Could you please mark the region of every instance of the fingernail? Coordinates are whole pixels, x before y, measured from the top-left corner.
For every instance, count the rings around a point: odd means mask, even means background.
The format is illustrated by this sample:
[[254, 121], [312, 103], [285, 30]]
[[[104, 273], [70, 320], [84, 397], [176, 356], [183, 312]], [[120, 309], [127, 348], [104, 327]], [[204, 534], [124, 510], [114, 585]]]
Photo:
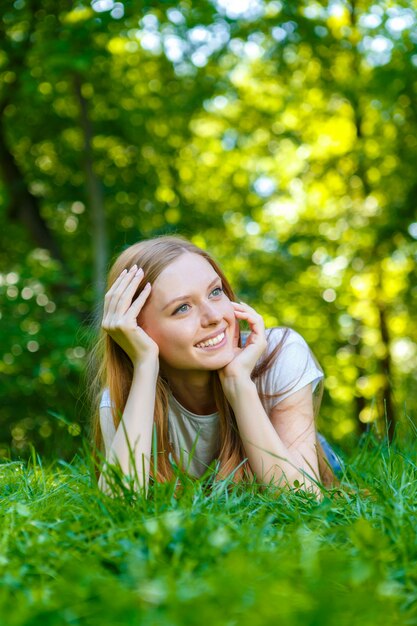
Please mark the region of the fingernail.
[[141, 274], [139, 273], [143, 273], [143, 269], [141, 268], [140, 268], [136, 271], [136, 275]]
[[135, 263], [130, 269], [130, 270], [128, 271], [133, 272], [137, 269], [137, 265]]

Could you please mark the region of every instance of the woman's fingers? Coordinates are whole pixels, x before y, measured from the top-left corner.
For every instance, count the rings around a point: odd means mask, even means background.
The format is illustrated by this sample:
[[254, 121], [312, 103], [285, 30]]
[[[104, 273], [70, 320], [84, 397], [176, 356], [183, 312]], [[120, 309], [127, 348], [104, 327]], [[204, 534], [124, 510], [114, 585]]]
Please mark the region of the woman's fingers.
[[235, 348], [239, 346], [238, 345], [240, 334], [240, 329], [239, 322], [236, 318], [235, 322], [234, 335], [233, 341], [233, 345]]
[[118, 290], [120, 293], [118, 301], [116, 305], [116, 311], [121, 314], [127, 312], [132, 303], [133, 298], [140, 284], [143, 280], [144, 274], [141, 268], [136, 271], [137, 272], [133, 271], [133, 277], [131, 278], [129, 283], [123, 286], [123, 282]]
[[233, 302], [232, 300], [232, 303], [234, 307], [236, 310], [249, 311], [253, 312], [255, 315], [259, 315], [254, 308], [250, 307], [248, 304], [241, 302]]
[[245, 319], [249, 322], [257, 325], [263, 327], [264, 325], [262, 316], [255, 311], [252, 307], [243, 303], [234, 303], [233, 301], [235, 315], [241, 319]]
[[121, 275], [121, 279], [114, 291], [111, 294], [108, 305], [108, 313], [121, 315], [125, 313], [128, 309], [131, 303], [134, 294], [140, 282], [143, 278], [143, 271], [140, 267], [139, 271], [135, 264], [126, 274]]
[[137, 269], [136, 263], [130, 270], [124, 269], [119, 275], [113, 283], [107, 292], [105, 297], [110, 300], [120, 286], [122, 282], [126, 282], [126, 279], [130, 279]]
[[148, 282], [134, 301], [130, 307], [128, 312], [132, 317], [137, 318], [144, 305], [148, 298], [151, 292], [151, 284]]
[[119, 275], [113, 283], [109, 289], [106, 295], [112, 295], [119, 285], [128, 271], [127, 269], [124, 269]]
[[246, 342], [246, 346], [256, 343], [266, 341], [264, 321], [261, 315], [260, 315], [250, 306], [244, 303], [234, 303], [233, 301], [235, 317], [239, 320], [244, 320], [248, 322], [251, 331]]
[[141, 268], [135, 271], [136, 266], [133, 266], [132, 270], [118, 277], [118, 286], [115, 290], [108, 304], [106, 311], [106, 320], [113, 319], [119, 319], [123, 316], [127, 319], [136, 320], [139, 314], [150, 294], [151, 290], [151, 286], [149, 282], [143, 287], [136, 299], [132, 302], [133, 297], [143, 279], [143, 271]]
[[235, 316], [239, 319], [245, 320], [249, 323], [251, 332], [257, 334], [262, 334], [264, 331], [264, 325], [263, 320], [261, 316], [255, 315], [249, 312], [239, 311], [235, 311]]

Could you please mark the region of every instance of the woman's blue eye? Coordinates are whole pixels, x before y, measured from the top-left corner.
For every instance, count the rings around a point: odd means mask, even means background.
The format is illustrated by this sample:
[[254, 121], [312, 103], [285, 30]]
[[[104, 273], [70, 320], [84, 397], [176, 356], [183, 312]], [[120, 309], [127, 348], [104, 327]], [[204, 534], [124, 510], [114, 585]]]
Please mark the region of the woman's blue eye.
[[[189, 305], [187, 304], [183, 304], [174, 311], [174, 315], [178, 313], [183, 313], [187, 312], [188, 309], [184, 307], [189, 307]], [[222, 295], [220, 294], [223, 293], [223, 289], [222, 287], [218, 287], [214, 289], [213, 289], [211, 293], [211, 295], [213, 294], [216, 296]], [[215, 292], [219, 292], [220, 293], [215, 293]]]
[[179, 307], [179, 308], [174, 311], [174, 314], [178, 313], [182, 313], [186, 312], [187, 309], [184, 309], [184, 307], [188, 307], [190, 305], [184, 304]]

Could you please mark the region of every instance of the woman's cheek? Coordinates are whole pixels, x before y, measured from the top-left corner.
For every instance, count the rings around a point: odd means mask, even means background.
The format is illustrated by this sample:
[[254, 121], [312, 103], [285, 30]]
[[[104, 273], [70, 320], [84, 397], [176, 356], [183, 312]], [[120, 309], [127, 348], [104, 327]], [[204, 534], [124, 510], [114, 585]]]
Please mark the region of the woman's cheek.
[[234, 308], [232, 303], [228, 297], [226, 295], [225, 302], [225, 316], [231, 318], [229, 319], [234, 319]]

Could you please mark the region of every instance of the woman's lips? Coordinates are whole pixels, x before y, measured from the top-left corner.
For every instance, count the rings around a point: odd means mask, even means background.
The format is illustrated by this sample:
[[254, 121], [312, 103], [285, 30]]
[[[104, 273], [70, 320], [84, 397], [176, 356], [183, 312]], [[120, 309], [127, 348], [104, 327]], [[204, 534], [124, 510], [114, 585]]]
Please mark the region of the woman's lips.
[[210, 351], [215, 350], [224, 346], [227, 342], [227, 337], [226, 332], [224, 332], [224, 336], [222, 340], [218, 343], [214, 345], [205, 346], [201, 346], [197, 345], [196, 347], [203, 350]]

